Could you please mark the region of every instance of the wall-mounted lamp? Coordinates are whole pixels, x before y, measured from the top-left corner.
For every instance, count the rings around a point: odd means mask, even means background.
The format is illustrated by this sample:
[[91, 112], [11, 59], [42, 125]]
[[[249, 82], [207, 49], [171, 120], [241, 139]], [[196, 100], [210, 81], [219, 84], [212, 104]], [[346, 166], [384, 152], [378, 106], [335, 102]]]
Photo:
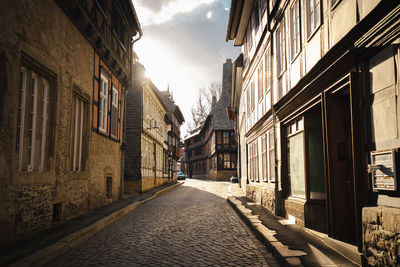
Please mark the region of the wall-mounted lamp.
[[[150, 127], [145, 128], [148, 130], [155, 129], [159, 129], [159, 126], [157, 126], [157, 122], [156, 119], [152, 118], [150, 120]], [[152, 125], [152, 121], [154, 121], [154, 126]]]

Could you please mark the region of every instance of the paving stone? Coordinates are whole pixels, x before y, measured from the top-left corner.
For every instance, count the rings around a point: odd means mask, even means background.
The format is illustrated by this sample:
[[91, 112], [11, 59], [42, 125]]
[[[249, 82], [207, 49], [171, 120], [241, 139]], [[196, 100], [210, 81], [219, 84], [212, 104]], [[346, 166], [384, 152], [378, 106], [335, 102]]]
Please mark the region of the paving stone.
[[121, 218], [117, 221], [66, 254], [52, 262], [49, 266], [88, 266], [92, 265], [113, 266], [278, 266], [277, 261], [254, 236], [225, 200], [228, 183], [187, 179], [184, 185], [174, 190], [149, 201]]

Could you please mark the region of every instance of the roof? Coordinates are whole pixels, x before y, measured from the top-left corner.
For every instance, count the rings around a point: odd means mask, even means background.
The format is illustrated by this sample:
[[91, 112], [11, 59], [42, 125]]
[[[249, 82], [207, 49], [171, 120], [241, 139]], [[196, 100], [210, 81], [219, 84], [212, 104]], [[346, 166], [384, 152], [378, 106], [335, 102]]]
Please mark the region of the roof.
[[160, 93], [163, 97], [163, 99], [168, 109], [168, 115], [172, 121], [172, 112], [178, 120], [178, 121], [181, 125], [185, 120], [184, 121], [184, 117], [178, 105], [176, 105], [173, 99], [173, 97], [169, 90], [169, 89], [166, 91], [160, 91]]
[[234, 40], [234, 45], [239, 46], [243, 45], [247, 28], [251, 15], [255, 1], [256, 0], [231, 0], [231, 4], [230, 11], [227, 28], [226, 37], [226, 41], [230, 40]]

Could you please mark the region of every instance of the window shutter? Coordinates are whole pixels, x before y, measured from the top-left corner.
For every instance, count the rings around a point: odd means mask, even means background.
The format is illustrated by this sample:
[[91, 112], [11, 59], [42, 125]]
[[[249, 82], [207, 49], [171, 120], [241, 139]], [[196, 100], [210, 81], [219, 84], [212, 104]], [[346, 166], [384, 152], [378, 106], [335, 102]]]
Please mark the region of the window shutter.
[[120, 83], [119, 85], [118, 92], [119, 92], [118, 109], [118, 123], [117, 136], [118, 140], [120, 140], [121, 128], [121, 111], [122, 113], [121, 109], [122, 95], [122, 87]]
[[107, 121], [107, 133], [110, 138], [111, 134], [111, 117], [112, 97], [112, 79], [110, 79], [110, 81], [108, 85], [108, 104]]
[[93, 100], [92, 119], [92, 128], [96, 130], [98, 130], [98, 125], [99, 121], [98, 119], [99, 113], [99, 109], [98, 105], [99, 101], [99, 89], [100, 83], [99, 85], [100, 76], [99, 74], [100, 72], [99, 57], [95, 52], [94, 59], [94, 67], [93, 86]]

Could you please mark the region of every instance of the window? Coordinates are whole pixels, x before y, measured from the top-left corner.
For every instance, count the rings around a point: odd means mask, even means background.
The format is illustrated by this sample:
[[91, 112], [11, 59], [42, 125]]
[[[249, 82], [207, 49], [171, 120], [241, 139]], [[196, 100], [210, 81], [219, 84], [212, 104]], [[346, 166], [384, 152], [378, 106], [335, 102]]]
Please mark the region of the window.
[[248, 24], [246, 35], [246, 38], [248, 42], [248, 53], [246, 54], [250, 55], [250, 52], [252, 48], [253, 44], [252, 32], [251, 23]]
[[321, 11], [320, 0], [308, 0], [306, 1], [307, 5], [307, 36], [310, 37], [320, 24], [321, 22]]
[[253, 156], [252, 149], [252, 144], [248, 144], [247, 146], [248, 150], [248, 176], [250, 177], [248, 177], [250, 181], [253, 181], [253, 171], [252, 173], [253, 167], [252, 169], [253, 165], [253, 159], [252, 161]]
[[115, 138], [118, 138], [118, 121], [119, 103], [118, 90], [116, 86], [114, 84], [112, 87], [112, 97], [111, 116], [111, 136]]
[[218, 162], [218, 169], [223, 169], [224, 167], [224, 154], [218, 154], [218, 160], [217, 158]]
[[250, 95], [250, 88], [247, 88], [246, 93], [246, 98], [247, 102], [246, 100], [247, 113], [247, 117], [251, 116], [250, 115], [251, 100]]
[[71, 153], [71, 162], [72, 164], [71, 169], [74, 171], [78, 171], [85, 170], [85, 166], [87, 151], [87, 145], [88, 141], [87, 132], [87, 101], [82, 98], [75, 93], [73, 96], [71, 117], [72, 115], [71, 124]]
[[268, 134], [268, 148], [269, 158], [268, 156], [269, 162], [269, 171], [270, 181], [273, 182], [275, 181], [275, 160], [274, 139], [274, 132], [272, 131], [271, 130]]
[[124, 48], [125, 42], [125, 36], [126, 32], [125, 25], [123, 21], [121, 16], [117, 10], [115, 3], [113, 6], [112, 15], [112, 29], [114, 33], [119, 40], [121, 44]]
[[251, 18], [251, 26], [252, 30], [257, 31], [260, 23], [260, 19], [259, 8], [258, 4], [255, 4], [253, 10]]
[[265, 76], [264, 74], [265, 80], [265, 85], [264, 89], [265, 97], [265, 110], [264, 112], [268, 111], [271, 107], [271, 56], [270, 51], [271, 53], [270, 47], [268, 47], [265, 54], [265, 58], [264, 62], [265, 68]]
[[263, 62], [261, 62], [259, 67], [258, 68], [258, 101], [261, 101], [263, 97], [263, 90], [264, 92], [263, 87]]
[[100, 87], [99, 116], [99, 130], [104, 133], [107, 133], [108, 128], [107, 128], [108, 98], [108, 94], [109, 80], [102, 72], [100, 80]]
[[224, 154], [224, 167], [225, 169], [229, 169], [230, 167], [230, 154]]
[[258, 142], [257, 140], [252, 143], [248, 145], [249, 151], [249, 177], [251, 181], [259, 181], [259, 174], [258, 167], [259, 169], [258, 156]]
[[290, 124], [287, 128], [288, 134], [287, 147], [288, 167], [288, 171], [290, 195], [296, 197], [305, 198], [305, 177], [304, 144], [303, 121], [304, 120], [300, 119]]
[[223, 133], [223, 144], [229, 144], [230, 142], [230, 136], [229, 132], [225, 131]]
[[291, 58], [292, 60], [296, 57], [300, 50], [301, 41], [300, 36], [300, 23], [299, 6], [299, 2], [298, 0], [293, 3], [290, 9], [290, 40], [291, 54]]
[[268, 178], [268, 172], [267, 155], [267, 139], [265, 134], [261, 139], [262, 147], [262, 177], [264, 182], [267, 182]]
[[277, 53], [278, 53], [277, 57], [278, 63], [277, 61], [278, 69], [278, 75], [281, 75], [286, 69], [286, 49], [285, 30], [284, 23], [282, 20], [282, 23], [278, 30], [277, 31], [277, 44], [276, 42], [277, 48]]
[[253, 149], [254, 157], [253, 155], [254, 165], [253, 163], [254, 171], [254, 179], [257, 181], [259, 181], [259, 160], [258, 155], [259, 157], [258, 150], [258, 141], [256, 140], [253, 144], [254, 148]]
[[107, 177], [106, 180], [106, 197], [109, 199], [113, 198], [112, 197], [112, 177]]
[[251, 104], [251, 112], [253, 112], [255, 107], [255, 95], [254, 82], [251, 82], [251, 97], [250, 95], [251, 100], [250, 98]]
[[48, 80], [31, 70], [25, 67], [21, 67], [20, 72], [20, 78], [18, 112], [17, 137], [16, 150], [18, 157], [18, 170], [27, 171], [43, 171], [48, 170], [49, 166], [51, 132], [50, 125], [51, 117], [54, 112], [53, 107], [49, 105], [52, 93]]

